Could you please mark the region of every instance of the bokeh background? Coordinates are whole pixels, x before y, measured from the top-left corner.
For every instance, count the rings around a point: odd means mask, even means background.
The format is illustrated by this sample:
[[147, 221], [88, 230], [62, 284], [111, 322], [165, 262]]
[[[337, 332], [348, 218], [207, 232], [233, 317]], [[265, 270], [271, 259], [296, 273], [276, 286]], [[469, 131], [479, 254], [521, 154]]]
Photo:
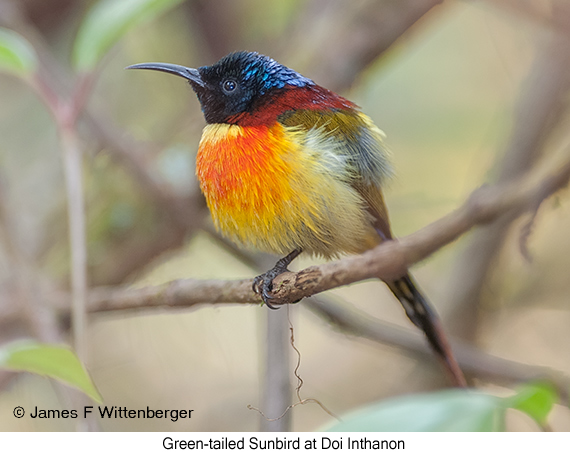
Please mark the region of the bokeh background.
[[[127, 32], [100, 63], [86, 110], [77, 124], [83, 154], [90, 286], [144, 287], [182, 278], [242, 279], [254, 276], [273, 259], [235, 250], [215, 234], [195, 181], [194, 161], [204, 121], [192, 90], [180, 79], [161, 74], [125, 71], [126, 65], [150, 61], [172, 62], [194, 67], [211, 64], [230, 51], [244, 49], [265, 53], [356, 102], [386, 133], [396, 175], [385, 190], [395, 235], [410, 234], [460, 206], [477, 186], [508, 178], [558, 154], [568, 139], [567, 101], [570, 54], [566, 1], [438, 1], [188, 0]], [[154, 309], [91, 314], [87, 320], [88, 368], [107, 405], [195, 410], [191, 421], [102, 420], [101, 430], [243, 431], [273, 428], [250, 405], [263, 409], [267, 370], [266, 345], [275, 339], [267, 332], [268, 309], [258, 306], [203, 306], [191, 309]], [[471, 362], [467, 372], [473, 383], [495, 394], [508, 395], [539, 366], [570, 373], [570, 313], [569, 309], [570, 203], [565, 190], [541, 204], [526, 245], [530, 259], [520, 250], [521, 232], [528, 216], [503, 225], [502, 232], [485, 227], [469, 233], [411, 270], [440, 313], [451, 336], [476, 346], [480, 354], [506, 358], [492, 376], [485, 363]], [[52, 116], [30, 87], [17, 78], [0, 73], [0, 203], [2, 207], [2, 242], [0, 246], [0, 342], [27, 337], [69, 343], [69, 316], [48, 301], [68, 291], [70, 267], [66, 207], [60, 144]], [[291, 320], [300, 357], [301, 397], [316, 398], [338, 416], [371, 401], [444, 387], [448, 384], [432, 356], [394, 342], [381, 343], [345, 333], [303, 302], [281, 311], [281, 326]], [[76, 0], [0, 0], [0, 24], [24, 34], [39, 51], [43, 69], [64, 91], [72, 84], [69, 56], [82, 18], [96, 2]], [[13, 419], [12, 406], [62, 408], [67, 402], [57, 384], [36, 375], [0, 373], [0, 431], [75, 430], [73, 420]], [[380, 282], [365, 282], [326, 293], [326, 301], [383, 321], [389, 334], [395, 327], [416, 333], [396, 301]], [[318, 404], [304, 404], [289, 410], [288, 428], [303, 431], [319, 429], [333, 419]], [[549, 424], [553, 430], [570, 431], [570, 409], [561, 402], [550, 415]], [[22, 308], [17, 285], [22, 267], [36, 310], [32, 313]], [[298, 356], [288, 345], [279, 357], [292, 386], [298, 383], [292, 372]], [[514, 430], [538, 430], [529, 417], [512, 413], [507, 428]], [[302, 256], [292, 268], [299, 269], [316, 262]], [[510, 368], [512, 360], [529, 366]]]

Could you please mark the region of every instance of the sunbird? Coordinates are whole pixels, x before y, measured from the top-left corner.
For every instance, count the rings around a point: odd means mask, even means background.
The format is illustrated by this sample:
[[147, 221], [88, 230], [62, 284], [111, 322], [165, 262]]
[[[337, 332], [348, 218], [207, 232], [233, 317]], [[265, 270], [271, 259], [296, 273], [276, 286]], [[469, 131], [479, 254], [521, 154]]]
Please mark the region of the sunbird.
[[[383, 133], [357, 105], [271, 58], [255, 52], [238, 51], [225, 56], [213, 65], [194, 68], [164, 63], [146, 63], [131, 65], [128, 69], [149, 69], [174, 74], [187, 80], [198, 98], [207, 124], [203, 131], [196, 160], [196, 173], [216, 228], [224, 235], [239, 245], [284, 256], [269, 271], [255, 278], [253, 287], [269, 308], [274, 308], [271, 302], [272, 281], [302, 252], [331, 259], [347, 253], [361, 253], [393, 238], [381, 187], [392, 173]], [[429, 343], [448, 371], [456, 385], [465, 386], [465, 380], [449, 346], [437, 315], [409, 275], [396, 280], [385, 282], [400, 302], [410, 320], [425, 333]]]

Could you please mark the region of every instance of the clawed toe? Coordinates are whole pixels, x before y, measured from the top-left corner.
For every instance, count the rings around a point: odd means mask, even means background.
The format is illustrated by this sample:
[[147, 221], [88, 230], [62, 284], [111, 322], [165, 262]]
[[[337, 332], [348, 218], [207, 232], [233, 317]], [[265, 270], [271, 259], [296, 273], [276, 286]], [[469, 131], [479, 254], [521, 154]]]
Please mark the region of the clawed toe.
[[274, 305], [269, 301], [275, 298], [271, 294], [273, 287], [273, 280], [279, 275], [288, 271], [287, 267], [291, 262], [296, 257], [301, 253], [301, 249], [293, 251], [283, 258], [278, 261], [272, 269], [254, 278], [254, 281], [252, 287], [253, 291], [261, 296], [265, 304], [271, 309], [278, 309], [279, 306]]
[[254, 281], [252, 287], [253, 291], [261, 296], [265, 304], [271, 309], [278, 309], [278, 307], [273, 305], [270, 300], [274, 298], [271, 294], [273, 287], [273, 281], [274, 277], [270, 274], [271, 271], [265, 273], [254, 278]]

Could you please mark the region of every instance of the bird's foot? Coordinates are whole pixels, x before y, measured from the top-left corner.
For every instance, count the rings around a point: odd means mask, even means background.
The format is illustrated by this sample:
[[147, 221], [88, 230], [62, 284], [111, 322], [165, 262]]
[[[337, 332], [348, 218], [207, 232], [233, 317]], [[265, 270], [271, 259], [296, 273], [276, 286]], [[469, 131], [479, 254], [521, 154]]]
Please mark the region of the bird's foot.
[[265, 304], [271, 309], [278, 309], [278, 306], [273, 305], [270, 300], [274, 298], [271, 294], [273, 287], [273, 282], [274, 278], [283, 273], [287, 272], [289, 270], [286, 268], [280, 268], [276, 266], [270, 270], [254, 278], [253, 286], [252, 287], [254, 291], [261, 296]]
[[[289, 271], [288, 266], [301, 252], [301, 250], [295, 250], [278, 261], [277, 262], [274, 267], [268, 271], [254, 278], [254, 281], [252, 287], [253, 291], [260, 295], [267, 306], [271, 309], [278, 309], [278, 306], [273, 305], [270, 300], [274, 298], [271, 294], [273, 287], [273, 280], [279, 275]], [[294, 302], [301, 301], [298, 300]]]

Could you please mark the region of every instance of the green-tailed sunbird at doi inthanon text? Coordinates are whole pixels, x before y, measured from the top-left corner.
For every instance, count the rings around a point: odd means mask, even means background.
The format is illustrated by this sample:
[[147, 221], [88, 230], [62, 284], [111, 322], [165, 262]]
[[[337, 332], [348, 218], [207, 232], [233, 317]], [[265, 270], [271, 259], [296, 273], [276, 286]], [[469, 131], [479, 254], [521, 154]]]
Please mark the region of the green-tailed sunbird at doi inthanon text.
[[[254, 289], [271, 309], [272, 279], [286, 271], [289, 263], [302, 252], [331, 258], [347, 253], [361, 253], [393, 237], [381, 187], [391, 172], [381, 130], [355, 104], [268, 57], [254, 52], [241, 51], [229, 54], [213, 65], [195, 69], [173, 64], [157, 63], [136, 64], [128, 68], [157, 70], [180, 76], [188, 80], [200, 102], [207, 124], [203, 131], [197, 158], [197, 175], [217, 229], [237, 244], [286, 256], [278, 261], [274, 268], [255, 279]], [[442, 361], [457, 385], [464, 385], [464, 379], [448, 344], [436, 313], [408, 275], [397, 280], [385, 282], [401, 303], [409, 319], [424, 332], [432, 348]]]

